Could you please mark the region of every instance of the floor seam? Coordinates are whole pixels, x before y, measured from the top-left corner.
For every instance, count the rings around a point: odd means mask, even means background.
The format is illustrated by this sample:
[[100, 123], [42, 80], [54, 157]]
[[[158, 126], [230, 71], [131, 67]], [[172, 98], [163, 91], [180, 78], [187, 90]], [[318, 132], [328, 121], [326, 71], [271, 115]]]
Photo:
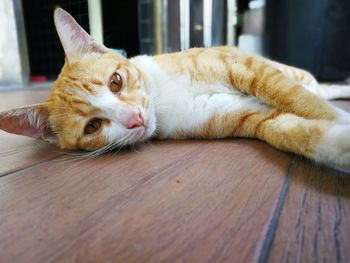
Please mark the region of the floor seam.
[[56, 156], [49, 159], [43, 160], [44, 161], [37, 162], [28, 166], [22, 167], [17, 169], [11, 170], [7, 172], [0, 174], [0, 179], [7, 176], [18, 173], [19, 172], [27, 170], [38, 166], [51, 161], [59, 158], [65, 155], [66, 154], [63, 154]]
[[283, 206], [288, 189], [289, 183], [290, 178], [294, 169], [297, 158], [294, 156], [291, 160], [289, 167], [288, 167], [286, 176], [281, 189], [280, 193], [278, 197], [277, 203], [273, 212], [273, 214], [266, 233], [265, 236], [263, 243], [262, 248], [260, 251], [257, 262], [260, 263], [264, 263], [268, 260], [273, 241], [275, 236]]

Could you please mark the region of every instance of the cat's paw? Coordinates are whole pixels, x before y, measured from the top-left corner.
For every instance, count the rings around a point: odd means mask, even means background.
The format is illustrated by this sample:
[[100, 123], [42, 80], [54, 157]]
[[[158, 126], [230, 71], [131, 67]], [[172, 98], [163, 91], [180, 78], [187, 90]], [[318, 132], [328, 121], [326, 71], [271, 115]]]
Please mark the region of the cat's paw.
[[340, 124], [346, 124], [350, 125], [350, 113], [339, 108], [335, 108], [337, 112], [337, 117], [336, 121]]
[[350, 171], [350, 124], [338, 124], [334, 125], [326, 131], [321, 141], [316, 147], [315, 152], [316, 154], [315, 159], [321, 162], [331, 164], [340, 167], [344, 168]]

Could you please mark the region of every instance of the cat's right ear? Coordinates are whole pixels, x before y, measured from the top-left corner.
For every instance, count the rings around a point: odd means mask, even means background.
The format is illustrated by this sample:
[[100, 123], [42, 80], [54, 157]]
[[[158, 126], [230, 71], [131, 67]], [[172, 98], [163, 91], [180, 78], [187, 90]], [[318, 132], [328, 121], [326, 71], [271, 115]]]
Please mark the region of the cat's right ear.
[[0, 113], [0, 129], [10, 133], [26, 136], [51, 142], [55, 142], [57, 138], [56, 134], [52, 130], [49, 123], [49, 115], [48, 108], [46, 103], [41, 103], [13, 109], [6, 111]]
[[61, 8], [56, 8], [54, 12], [54, 21], [56, 28], [58, 34], [65, 52], [68, 62], [73, 59], [81, 59], [84, 55], [94, 53], [105, 53], [109, 50], [103, 45], [96, 42], [76, 21], [70, 14]]

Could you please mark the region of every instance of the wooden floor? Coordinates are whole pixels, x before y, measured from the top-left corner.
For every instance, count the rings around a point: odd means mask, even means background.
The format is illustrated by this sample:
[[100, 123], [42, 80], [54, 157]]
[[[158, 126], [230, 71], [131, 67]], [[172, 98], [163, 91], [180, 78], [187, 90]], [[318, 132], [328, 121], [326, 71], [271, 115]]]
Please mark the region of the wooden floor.
[[[262, 142], [242, 139], [210, 141], [174, 141], [152, 142], [138, 147], [134, 150], [108, 154], [94, 159], [79, 159], [64, 155], [57, 149], [33, 140], [0, 132], [0, 262], [209, 262], [350, 262], [350, 176], [325, 167], [315, 165], [301, 158], [277, 150]], [[0, 110], [11, 107], [41, 101], [47, 96], [47, 90], [38, 90], [27, 92], [0, 92]], [[344, 107], [350, 108], [349, 102], [337, 102]]]

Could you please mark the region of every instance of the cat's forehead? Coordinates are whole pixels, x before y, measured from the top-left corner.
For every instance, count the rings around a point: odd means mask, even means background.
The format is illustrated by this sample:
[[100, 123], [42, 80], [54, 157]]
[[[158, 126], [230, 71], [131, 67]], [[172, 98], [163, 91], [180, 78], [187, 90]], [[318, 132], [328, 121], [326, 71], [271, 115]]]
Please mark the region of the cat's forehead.
[[[63, 68], [56, 82], [58, 83], [75, 81], [79, 81], [83, 82], [87, 84], [92, 83], [91, 84], [104, 82], [109, 79], [114, 72], [119, 72], [127, 81], [127, 79], [131, 80], [140, 78], [140, 73], [137, 67], [131, 63], [125, 58], [120, 56], [108, 55], [96, 56], [92, 55], [76, 61], [70, 63], [66, 63]], [[60, 86], [66, 86], [61, 84]]]
[[74, 62], [69, 64], [65, 65], [62, 71], [62, 76], [74, 76], [80, 79], [88, 78], [92, 79], [94, 77], [102, 77], [110, 74], [117, 68], [121, 68], [126, 66], [128, 63], [122, 60], [109, 57], [99, 56], [98, 57], [92, 56], [88, 56], [83, 59]]

